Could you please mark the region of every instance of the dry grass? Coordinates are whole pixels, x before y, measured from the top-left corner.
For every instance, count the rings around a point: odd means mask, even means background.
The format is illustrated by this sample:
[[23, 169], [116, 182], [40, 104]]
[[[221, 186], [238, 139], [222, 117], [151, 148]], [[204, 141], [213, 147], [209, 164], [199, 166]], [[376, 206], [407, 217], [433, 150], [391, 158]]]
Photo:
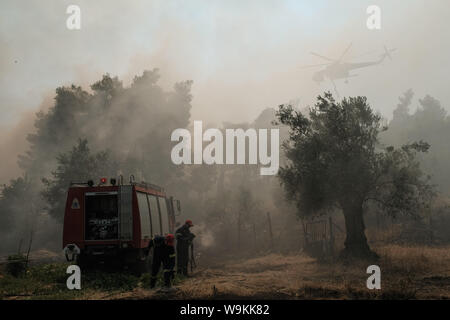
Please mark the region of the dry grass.
[[433, 248], [422, 246], [415, 246], [411, 247], [395, 245], [391, 245], [389, 246], [384, 246], [380, 248], [376, 248], [382, 259], [382, 262], [385, 268], [392, 272], [399, 272], [405, 274], [415, 274], [415, 275], [439, 272], [445, 271], [450, 272], [450, 247], [437, 248]]
[[303, 254], [288, 255], [270, 254], [256, 258], [239, 258], [210, 261], [210, 265], [197, 270], [192, 277], [182, 282], [177, 288], [177, 292], [170, 295], [162, 295], [154, 291], [139, 289], [116, 296], [101, 298], [126, 299], [238, 299], [446, 299], [450, 298], [450, 269], [450, 252], [450, 248], [405, 247], [397, 246], [385, 246], [376, 248], [381, 257], [379, 263], [382, 273], [382, 290], [370, 290], [365, 287], [368, 275], [366, 273], [367, 263], [355, 263], [350, 265], [321, 263]]
[[183, 283], [180, 288], [177, 298], [212, 299], [230, 298], [245, 299], [259, 298], [274, 299], [443, 299], [450, 298], [450, 248], [407, 247], [397, 246], [386, 246], [375, 248], [381, 257], [379, 263], [382, 273], [382, 290], [370, 290], [366, 288], [366, 281], [369, 276], [366, 272], [367, 264], [361, 263], [355, 263], [351, 265], [319, 263], [315, 260], [304, 255], [279, 255], [273, 254], [257, 258], [229, 263], [200, 270], [196, 273], [195, 277]]
[[258, 257], [248, 258], [232, 256], [210, 259], [203, 258], [201, 265], [191, 277], [176, 285], [177, 291], [170, 294], [161, 293], [156, 290], [149, 290], [140, 285], [133, 289], [113, 292], [102, 290], [89, 290], [74, 298], [83, 299], [450, 299], [450, 247], [435, 248], [388, 245], [374, 248], [381, 257], [378, 263], [381, 269], [381, 290], [370, 290], [366, 288], [367, 272], [367, 263], [360, 262], [347, 265], [340, 263], [322, 263], [301, 253], [288, 255], [276, 254], [268, 254]]

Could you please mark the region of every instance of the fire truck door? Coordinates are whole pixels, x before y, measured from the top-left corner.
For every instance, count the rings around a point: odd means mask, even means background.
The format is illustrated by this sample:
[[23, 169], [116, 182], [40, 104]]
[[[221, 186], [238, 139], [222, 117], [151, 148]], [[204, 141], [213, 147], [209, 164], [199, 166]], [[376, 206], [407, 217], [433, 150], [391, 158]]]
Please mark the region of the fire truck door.
[[122, 241], [128, 241], [132, 240], [133, 221], [132, 220], [132, 185], [120, 185], [119, 188], [119, 239]]

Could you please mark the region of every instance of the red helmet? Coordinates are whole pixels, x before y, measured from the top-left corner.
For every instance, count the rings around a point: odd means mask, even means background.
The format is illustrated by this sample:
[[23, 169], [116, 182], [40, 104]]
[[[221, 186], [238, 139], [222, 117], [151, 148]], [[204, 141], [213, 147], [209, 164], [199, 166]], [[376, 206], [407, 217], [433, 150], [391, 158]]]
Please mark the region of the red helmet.
[[173, 245], [174, 241], [175, 238], [173, 234], [167, 234], [166, 237], [166, 241], [167, 245]]
[[191, 228], [193, 225], [192, 221], [188, 219], [188, 220], [185, 221], [185, 224], [189, 225]]

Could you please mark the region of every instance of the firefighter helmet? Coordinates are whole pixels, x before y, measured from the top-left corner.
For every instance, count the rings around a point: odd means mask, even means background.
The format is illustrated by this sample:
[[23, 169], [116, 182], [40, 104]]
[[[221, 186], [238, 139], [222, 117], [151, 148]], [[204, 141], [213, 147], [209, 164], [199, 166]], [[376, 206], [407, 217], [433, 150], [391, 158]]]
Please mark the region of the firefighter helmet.
[[173, 234], [167, 234], [166, 237], [166, 241], [167, 245], [172, 246], [174, 242], [175, 237], [174, 236]]
[[194, 226], [191, 220], [189, 220], [189, 219], [185, 221], [185, 225], [186, 224], [191, 227], [193, 227]]

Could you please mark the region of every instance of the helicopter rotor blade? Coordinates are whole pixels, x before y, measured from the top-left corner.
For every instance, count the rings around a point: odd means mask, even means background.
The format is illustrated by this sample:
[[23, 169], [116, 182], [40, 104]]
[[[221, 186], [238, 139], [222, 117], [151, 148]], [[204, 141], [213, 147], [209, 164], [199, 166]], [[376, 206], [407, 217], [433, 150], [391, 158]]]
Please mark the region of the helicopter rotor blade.
[[310, 65], [305, 66], [301, 66], [298, 68], [304, 69], [316, 67], [325, 66], [332, 64], [330, 63], [324, 63], [320, 64]]
[[349, 58], [353, 59], [357, 59], [361, 57], [364, 57], [365, 56], [374, 54], [378, 52], [377, 50], [371, 50], [355, 56], [352, 56]]
[[327, 57], [321, 55], [314, 52], [311, 52], [309, 53], [313, 55], [321, 58], [331, 62], [335, 62], [336, 61], [335, 59], [331, 59]]
[[338, 61], [341, 61], [347, 53], [351, 47], [352, 45], [352, 44], [351, 42], [342, 54]]

